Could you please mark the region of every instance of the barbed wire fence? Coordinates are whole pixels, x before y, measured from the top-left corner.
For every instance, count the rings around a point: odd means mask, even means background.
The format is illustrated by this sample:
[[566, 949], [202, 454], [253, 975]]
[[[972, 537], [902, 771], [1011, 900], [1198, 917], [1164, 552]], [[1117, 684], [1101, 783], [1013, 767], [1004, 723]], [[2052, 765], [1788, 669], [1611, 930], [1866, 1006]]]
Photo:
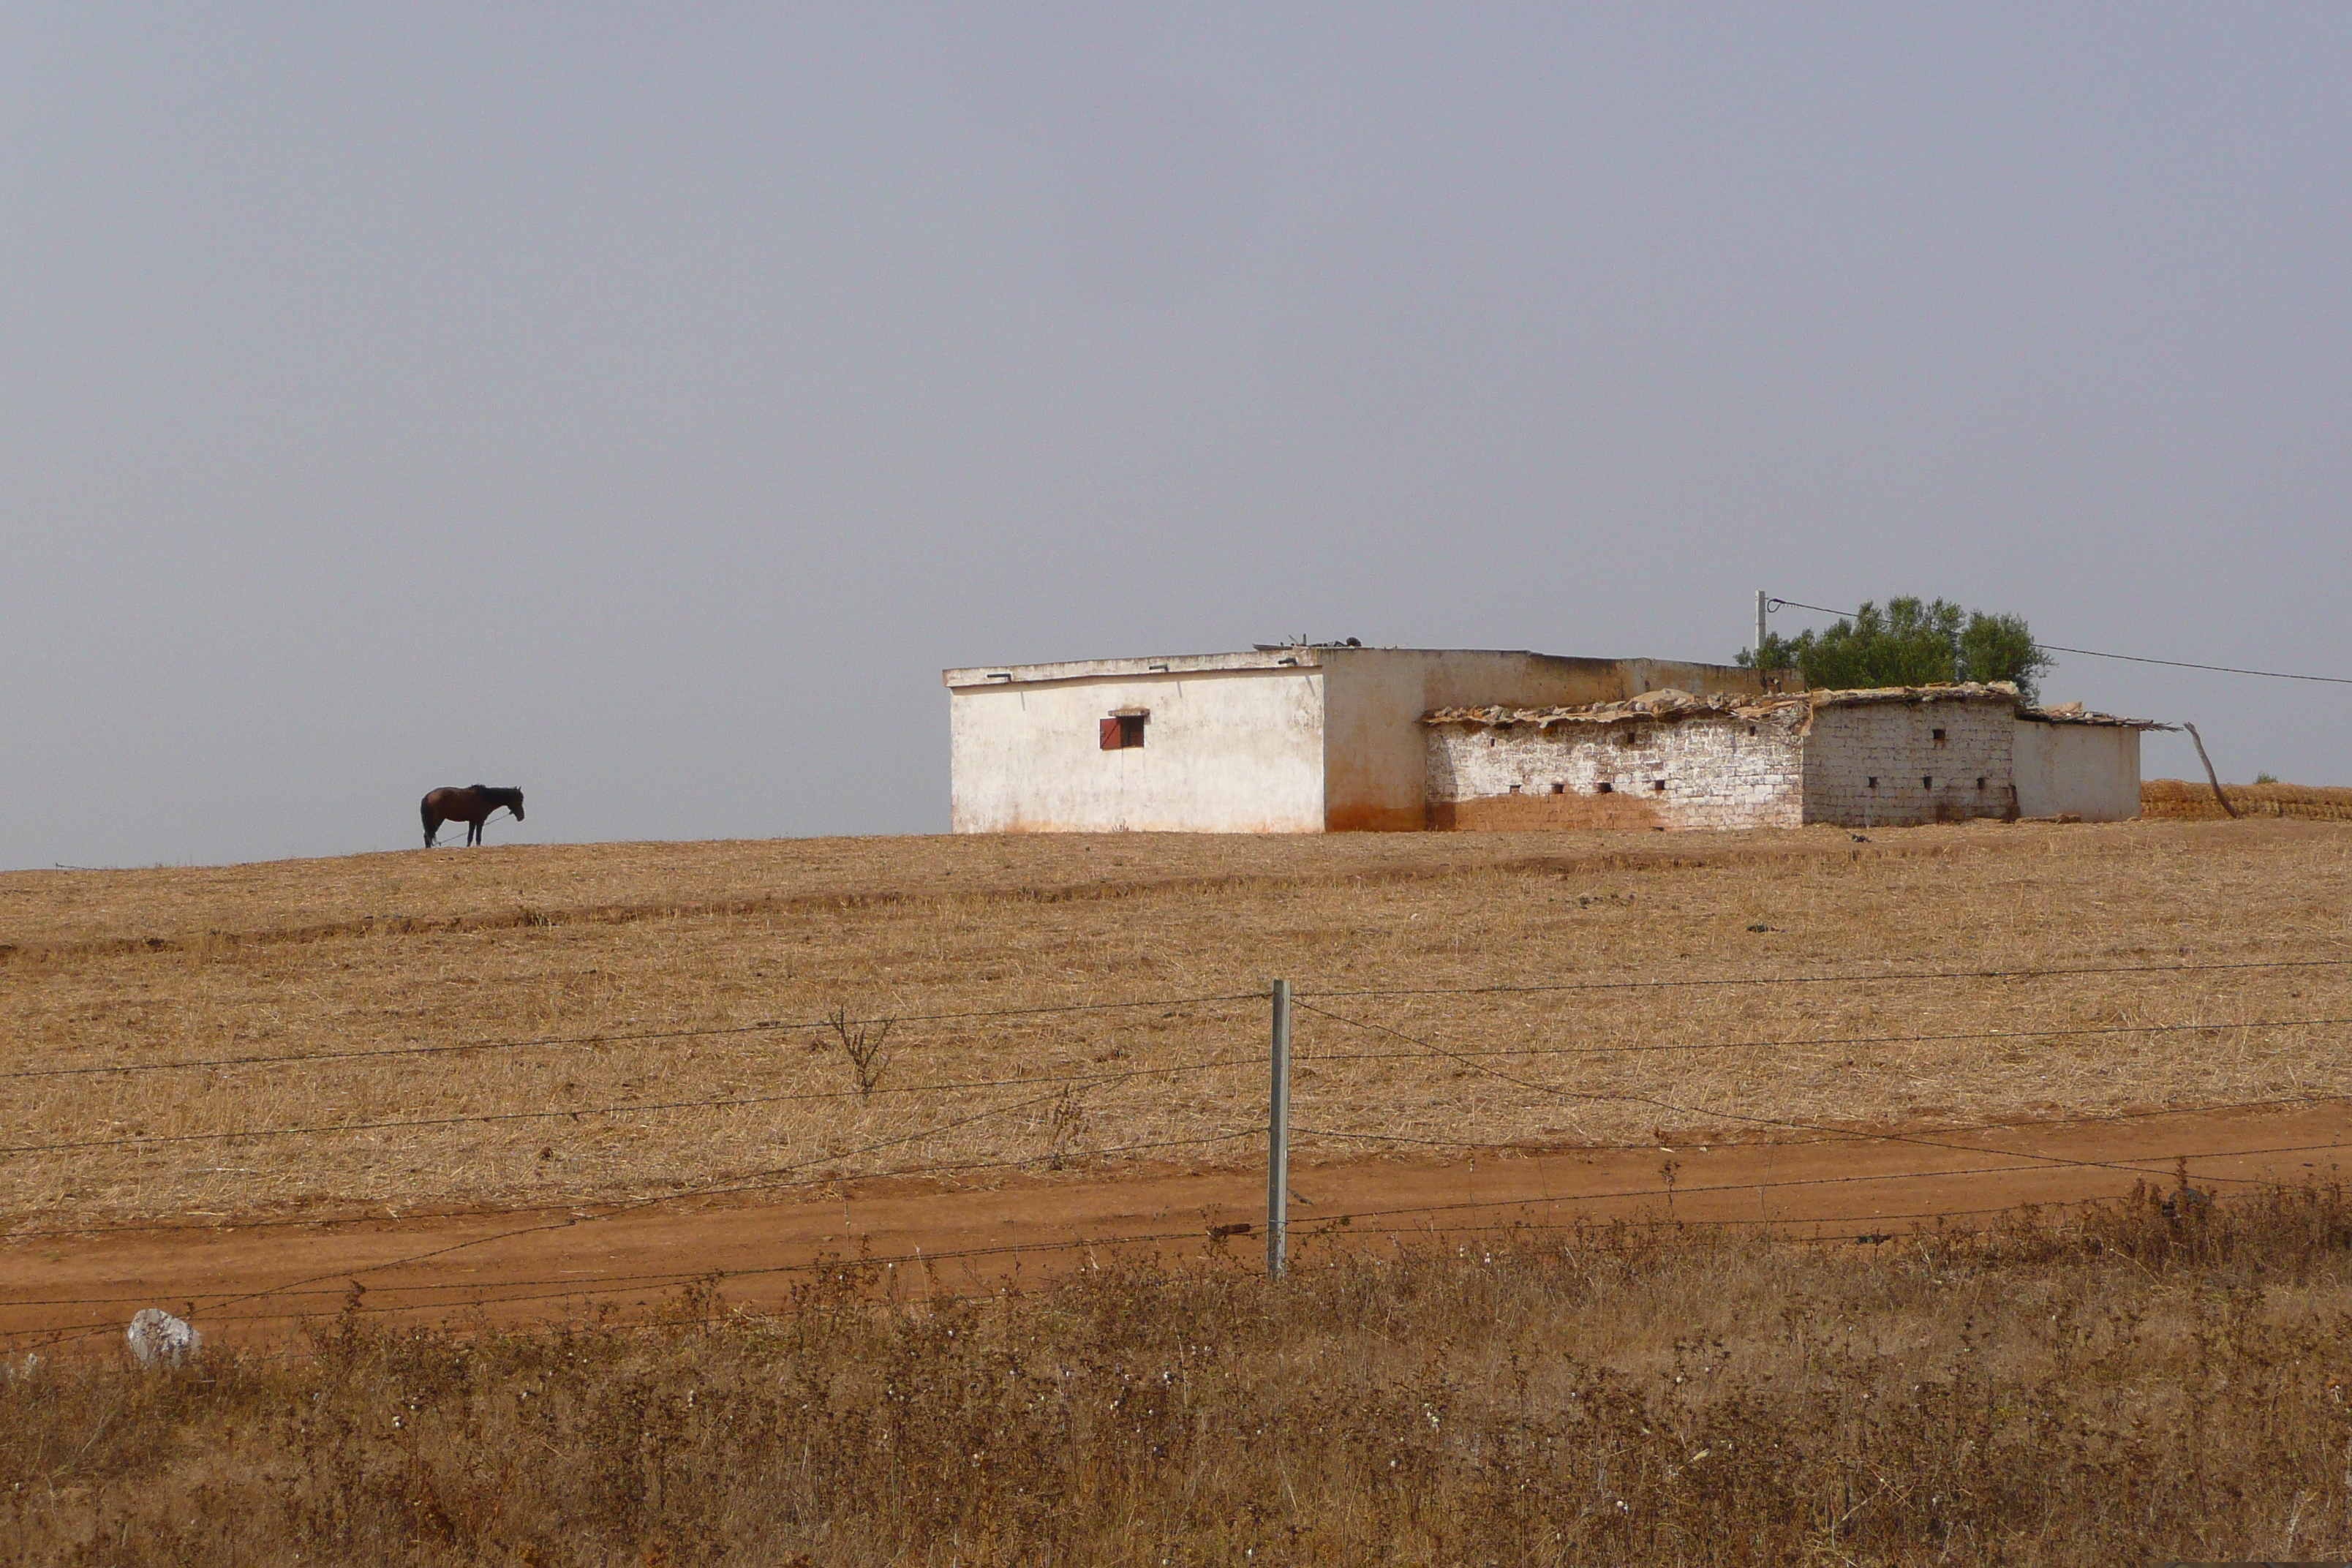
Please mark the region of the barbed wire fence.
[[[1359, 1013], [1378, 1001], [1727, 988], [1901, 984], [2347, 968], [2352, 956], [2132, 964], [1884, 970], [1856, 973], [1563, 981], [1548, 984], [1294, 990], [1279, 981], [1265, 990], [850, 1019], [767, 1019], [737, 1025], [538, 1037], [327, 1052], [262, 1054], [9, 1070], [0, 1082], [232, 1070], [474, 1053], [593, 1049], [621, 1045], [922, 1022], [968, 1024], [1207, 1005], [1265, 1010], [1267, 1047], [1095, 1072], [1038, 1073], [548, 1109], [0, 1143], [0, 1160], [236, 1141], [340, 1138], [398, 1130], [665, 1115], [686, 1110], [859, 1099], [1013, 1092], [969, 1113], [809, 1158], [487, 1231], [390, 1258], [194, 1299], [202, 1324], [289, 1324], [320, 1317], [330, 1306], [388, 1316], [597, 1300], [686, 1286], [845, 1271], [935, 1271], [957, 1264], [977, 1284], [982, 1262], [1171, 1248], [1219, 1256], [1234, 1237], [1264, 1236], [1267, 1274], [1278, 1279], [1287, 1268], [1289, 1234], [1362, 1247], [1372, 1240], [1486, 1235], [1606, 1212], [1610, 1224], [1676, 1224], [1672, 1205], [1714, 1193], [1763, 1194], [2071, 1172], [2158, 1183], [2196, 1162], [2263, 1159], [2352, 1148], [2345, 1139], [2099, 1159], [1965, 1141], [2021, 1130], [2351, 1103], [2352, 1092], [2328, 1089], [2157, 1108], [1958, 1121], [1914, 1129], [1859, 1128], [1534, 1076], [1544, 1062], [1603, 1055], [1777, 1050], [1979, 1040], [1999, 1042], [2343, 1027], [2352, 1017], [2326, 1011], [2294, 1018], [2076, 1025], [2038, 1029], [1969, 1029], [1616, 1044], [1453, 1047]], [[1052, 1132], [1053, 1109], [1075, 1093], [1120, 1083], [1245, 1068], [1269, 1071], [1265, 1115], [1181, 1136], [1087, 1146], [1087, 1163], [1265, 1141], [1268, 1180], [1265, 1218], [1085, 1235], [1032, 1235], [984, 1245], [726, 1267], [367, 1282], [509, 1243], [699, 1201], [799, 1194], [894, 1178], [939, 1178], [1061, 1167], [1073, 1154]], [[1287, 1175], [1293, 1142], [1512, 1156], [1656, 1150], [1658, 1143], [1437, 1138], [1316, 1125], [1311, 1099], [1299, 1126], [1289, 1123], [1297, 1068], [1420, 1060], [1440, 1063], [1524, 1095], [1566, 1102], [1635, 1106], [1741, 1132], [1751, 1149], [1888, 1144], [1972, 1158], [1966, 1164], [1683, 1184], [1669, 1163], [1656, 1184], [1346, 1208], [1304, 1215]], [[152, 1291], [16, 1296], [0, 1285], [0, 1311], [58, 1313], [58, 1320], [10, 1333], [17, 1348], [47, 1348], [118, 1333], [124, 1310], [155, 1303]], [[1710, 1215], [1706, 1225], [1773, 1226], [1811, 1240], [1878, 1239], [1888, 1224], [1940, 1223], [2007, 1212], [2004, 1205], [1785, 1218]], [[1047, 1128], [1047, 1146], [1027, 1154], [908, 1162], [887, 1156], [954, 1131], [1029, 1113]], [[222, 1228], [166, 1220], [11, 1230], [11, 1242]], [[236, 1229], [433, 1226], [453, 1216], [427, 1212], [405, 1219], [239, 1218]], [[1331, 1037], [1367, 1047], [1291, 1052], [1300, 1015]], [[2208, 1185], [2256, 1185], [2272, 1179], [2204, 1170]], [[2113, 1191], [2060, 1200], [2061, 1206], [2113, 1201]], [[1645, 1203], [1665, 1214], [1622, 1213]]]

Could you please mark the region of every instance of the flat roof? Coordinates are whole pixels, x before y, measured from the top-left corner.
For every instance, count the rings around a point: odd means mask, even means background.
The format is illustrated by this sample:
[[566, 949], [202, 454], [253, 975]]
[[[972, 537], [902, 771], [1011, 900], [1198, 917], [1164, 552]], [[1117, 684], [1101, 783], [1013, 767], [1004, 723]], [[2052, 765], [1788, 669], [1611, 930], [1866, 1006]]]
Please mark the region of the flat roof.
[[1694, 719], [1755, 719], [1784, 709], [1979, 701], [2010, 705], [2019, 719], [2036, 722], [2149, 730], [2172, 729], [2161, 722], [2087, 710], [2080, 701], [2042, 708], [2021, 702], [2019, 689], [2011, 682], [1968, 683], [1866, 689], [1826, 689], [1790, 693], [1698, 695], [1671, 689], [1643, 693], [1624, 700], [1570, 708], [1459, 707], [1433, 710], [1423, 715], [1423, 723], [1509, 727], [1525, 724], [1545, 727], [1559, 724], [1602, 725], [1643, 721], [1675, 722]]
[[[1363, 647], [1340, 644], [1305, 644], [1255, 648], [1242, 652], [1093, 659], [1024, 665], [1002, 665], [950, 668], [941, 672], [944, 685], [954, 688], [1170, 674], [1262, 670], [1321, 666], [1329, 655], [1410, 654], [1413, 655], [1475, 654], [1490, 657], [1565, 658], [1574, 656], [1539, 655], [1525, 649], [1442, 649]], [[1615, 663], [1623, 661], [1602, 659], [1583, 662]]]
[[1273, 650], [1192, 655], [1089, 659], [1024, 665], [1004, 665], [949, 668], [942, 672], [943, 683], [950, 688], [1031, 683], [1089, 679], [1301, 668], [1318, 665], [1321, 649], [1303, 647]]

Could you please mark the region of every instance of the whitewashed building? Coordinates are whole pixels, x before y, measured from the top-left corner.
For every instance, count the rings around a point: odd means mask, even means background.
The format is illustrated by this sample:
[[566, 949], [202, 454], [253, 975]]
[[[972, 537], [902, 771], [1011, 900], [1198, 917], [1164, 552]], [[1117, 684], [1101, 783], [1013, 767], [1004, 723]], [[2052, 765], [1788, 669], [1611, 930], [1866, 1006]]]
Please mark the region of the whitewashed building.
[[1769, 689], [1756, 671], [1736, 667], [1507, 652], [1300, 645], [1240, 653], [950, 669], [952, 828], [958, 832], [1177, 831], [1240, 832], [1603, 827], [1886, 826], [1979, 817], [2116, 820], [2139, 815], [2139, 735], [2162, 725], [2064, 707], [2031, 707], [2007, 684], [1806, 692]]
[[1998, 683], [1737, 696], [1661, 689], [1622, 702], [1542, 709], [1498, 704], [1433, 710], [1423, 718], [1431, 826], [1497, 830], [1585, 826], [1722, 828], [1829, 823], [1855, 827], [2026, 816], [2116, 821], [2139, 816], [2139, 735], [2162, 725], [2064, 707], [2023, 705], [2014, 686]]
[[1667, 686], [1702, 694], [1762, 695], [1758, 673], [1739, 668], [1648, 660], [1561, 658], [1525, 652], [1296, 646], [1221, 654], [950, 669], [952, 828], [959, 832], [1093, 831], [1314, 832], [1338, 830], [1418, 830], [1431, 825], [1430, 749], [1422, 718], [1433, 710], [1494, 703], [1534, 710], [1619, 701]]

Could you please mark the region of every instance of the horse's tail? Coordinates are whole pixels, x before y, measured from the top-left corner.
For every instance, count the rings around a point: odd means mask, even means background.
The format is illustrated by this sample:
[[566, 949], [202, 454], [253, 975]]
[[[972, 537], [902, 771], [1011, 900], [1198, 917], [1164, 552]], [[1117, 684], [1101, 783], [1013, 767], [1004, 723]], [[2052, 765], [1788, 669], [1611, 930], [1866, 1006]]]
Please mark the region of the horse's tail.
[[420, 815], [424, 830], [425, 845], [429, 847], [433, 846], [436, 829], [438, 826], [430, 804], [429, 795], [420, 802]]

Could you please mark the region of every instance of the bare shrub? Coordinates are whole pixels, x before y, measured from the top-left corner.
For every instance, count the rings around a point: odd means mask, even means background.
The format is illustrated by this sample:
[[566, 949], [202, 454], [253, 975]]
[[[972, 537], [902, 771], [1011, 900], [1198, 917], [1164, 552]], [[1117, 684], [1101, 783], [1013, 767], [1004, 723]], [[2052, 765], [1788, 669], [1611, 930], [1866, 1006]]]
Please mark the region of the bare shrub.
[[869, 1100], [877, 1086], [890, 1061], [887, 1045], [896, 1020], [852, 1020], [845, 1008], [836, 1006], [826, 1015], [825, 1026], [832, 1033], [831, 1044], [838, 1049], [849, 1066], [860, 1100]]
[[1049, 1141], [1048, 1167], [1058, 1172], [1067, 1168], [1089, 1128], [1084, 1100], [1076, 1085], [1064, 1085], [1048, 1115]]

